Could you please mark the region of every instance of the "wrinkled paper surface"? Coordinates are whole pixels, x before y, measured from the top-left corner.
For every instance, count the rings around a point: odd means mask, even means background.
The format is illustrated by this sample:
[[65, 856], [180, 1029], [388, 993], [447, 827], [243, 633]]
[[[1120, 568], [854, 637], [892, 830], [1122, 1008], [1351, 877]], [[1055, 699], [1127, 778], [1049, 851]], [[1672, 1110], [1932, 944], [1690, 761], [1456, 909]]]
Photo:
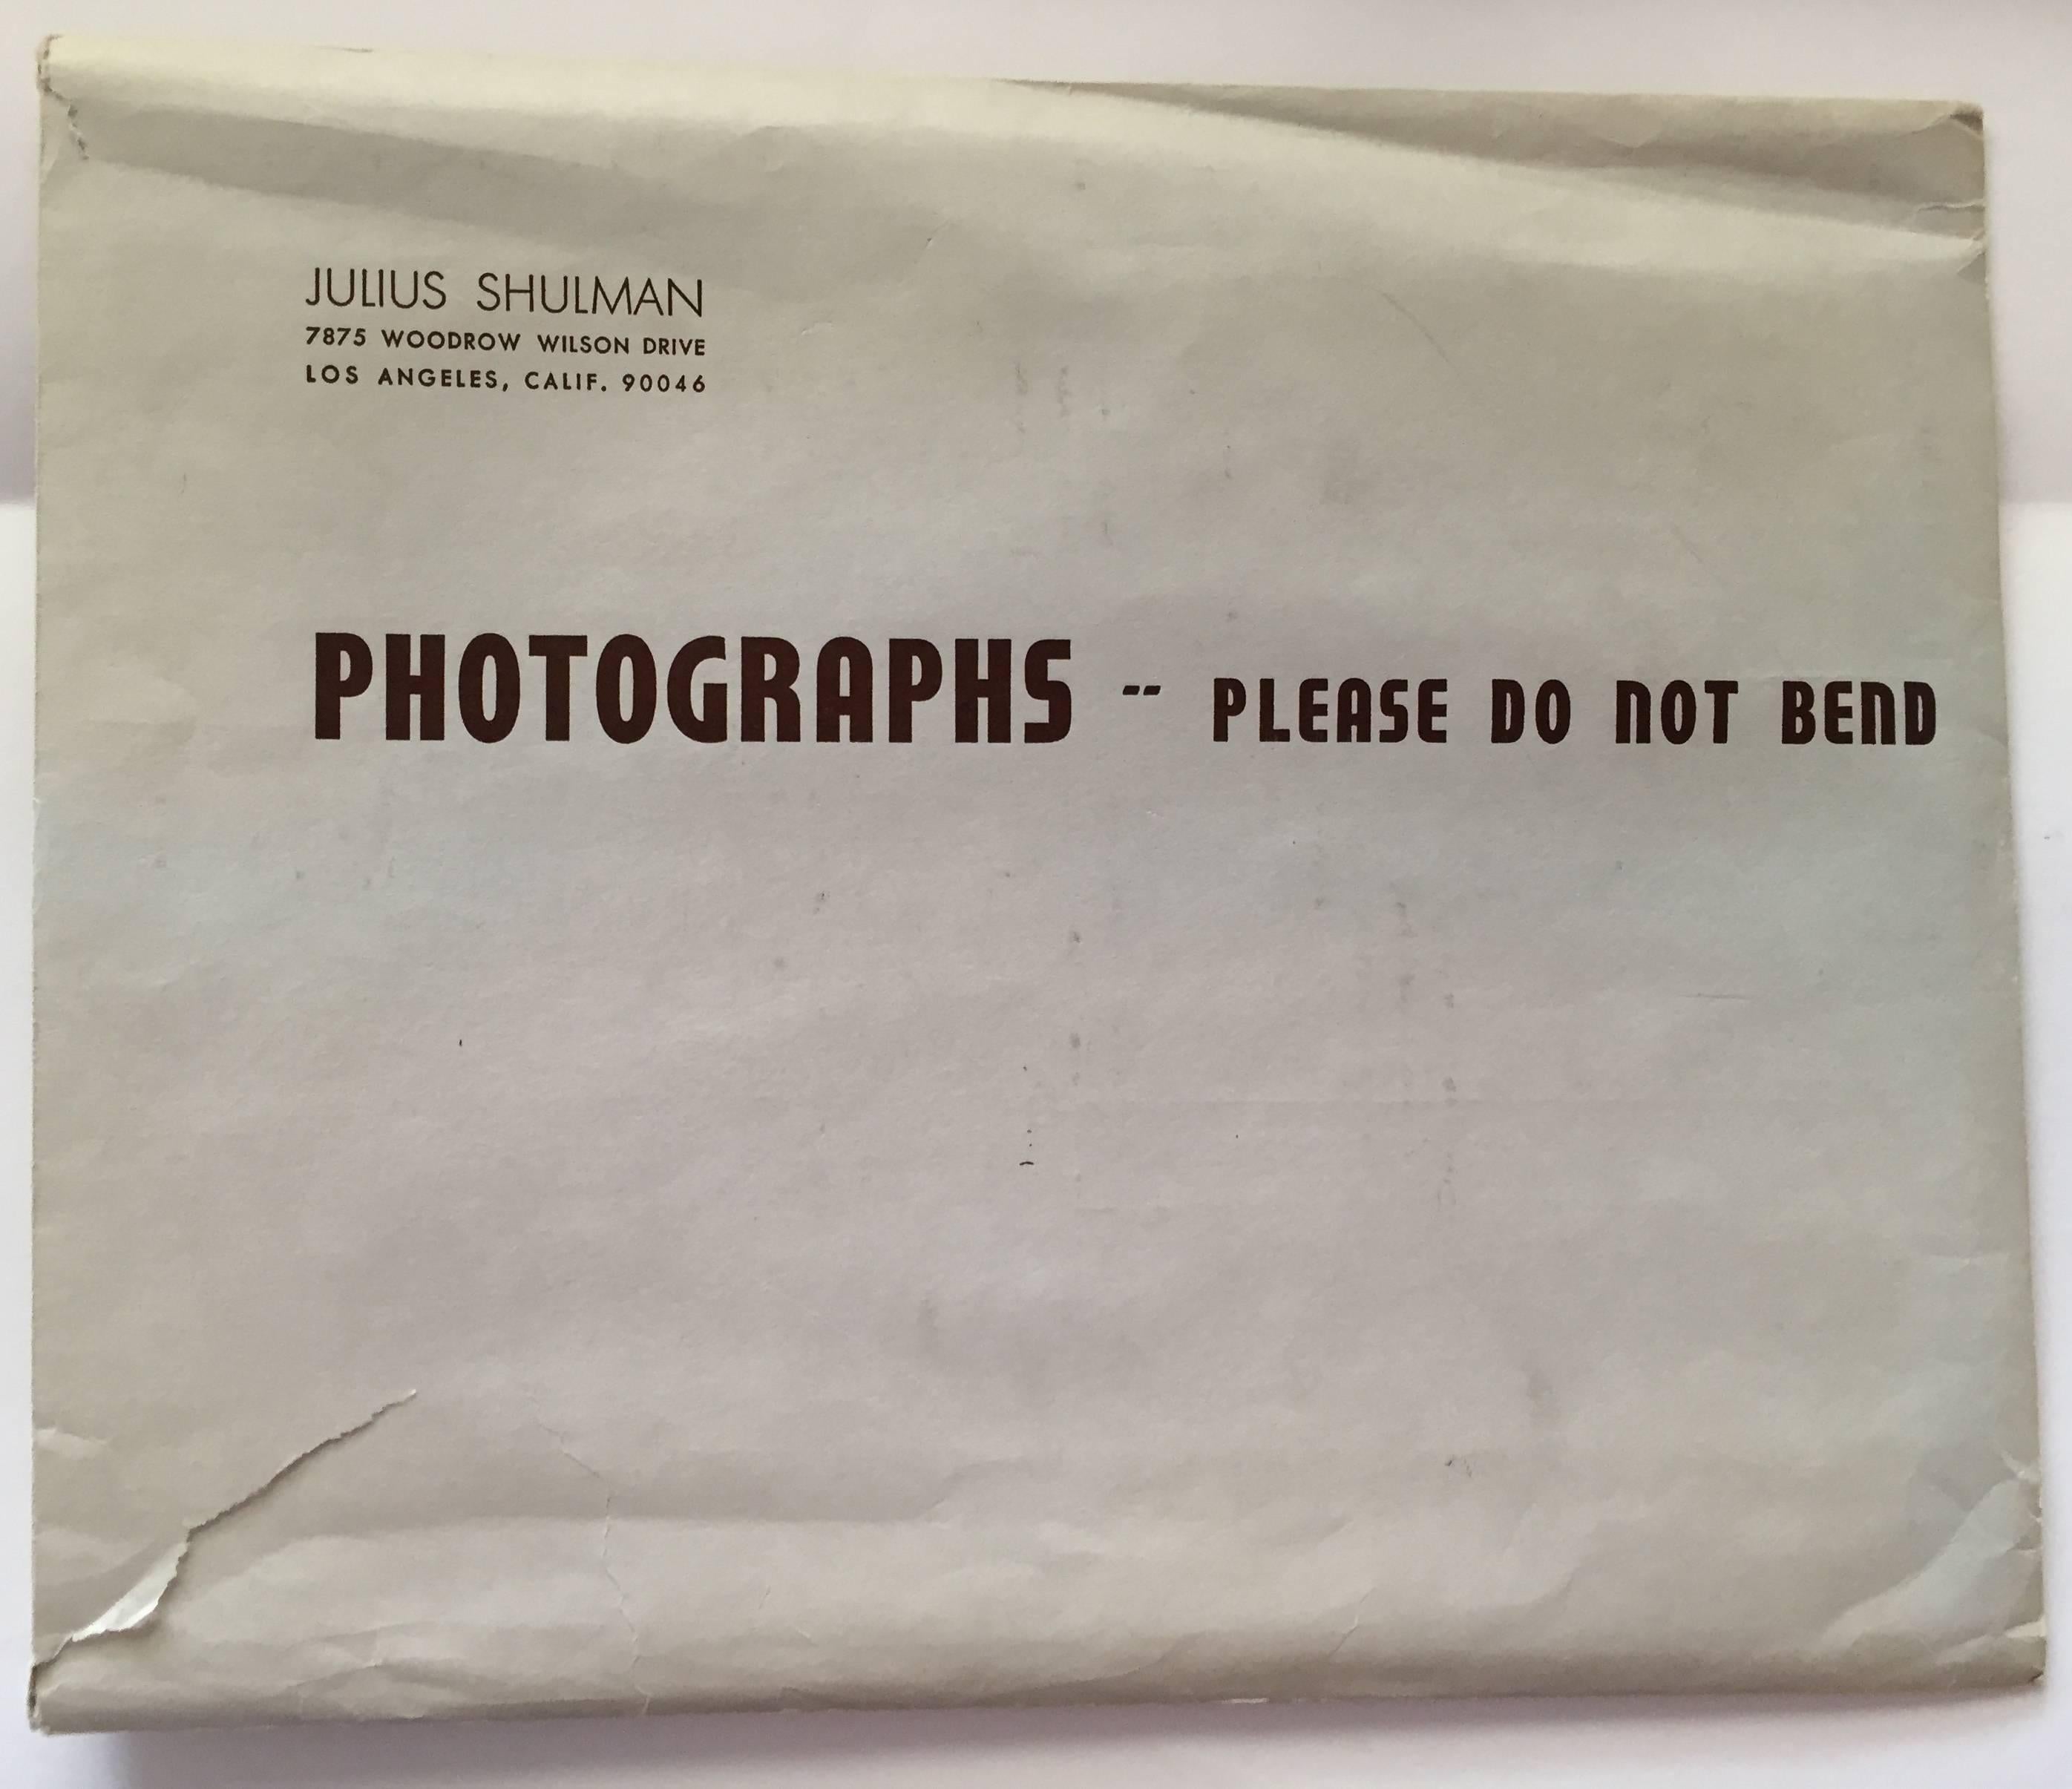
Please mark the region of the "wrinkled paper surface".
[[[58, 40], [45, 54], [38, 915], [36, 1717], [47, 1725], [752, 1705], [2012, 1684], [2041, 1668], [2037, 1483], [1979, 117], [1959, 105], [968, 84]], [[801, 742], [606, 738], [590, 706], [595, 655], [615, 635], [803, 644]], [[1003, 744], [955, 741], [947, 686], [901, 745], [885, 736], [888, 641], [1069, 640], [1067, 737]], [[330, 740], [313, 731], [313, 642], [325, 631], [446, 636], [446, 738], [384, 739], [381, 671]], [[1261, 742], [1261, 678], [1293, 726], [1304, 679], [1446, 680], [1445, 742]], [[567, 740], [545, 737], [536, 658], [508, 738], [462, 730], [452, 656], [481, 633], [585, 635]], [[1939, 720], [1925, 743], [1781, 742], [1785, 679], [1926, 683]], [[677, 281], [701, 307], [666, 321], [479, 313], [478, 275]], [[1616, 742], [1616, 679], [1737, 681], [1728, 740]], [[816, 740], [812, 652], [845, 635], [880, 653], [875, 741]], [[322, 269], [413, 271], [445, 270], [442, 311], [306, 303]], [[1490, 679], [1573, 692], [1568, 738], [1490, 740]], [[701, 358], [549, 352], [541, 331], [606, 327], [704, 341]], [[390, 352], [394, 326], [517, 331], [512, 352]], [[376, 385], [393, 366], [496, 368], [501, 385]], [[1211, 692], [1227, 677], [1248, 704], [1219, 742]], [[528, 389], [525, 373], [595, 371], [603, 386]]]

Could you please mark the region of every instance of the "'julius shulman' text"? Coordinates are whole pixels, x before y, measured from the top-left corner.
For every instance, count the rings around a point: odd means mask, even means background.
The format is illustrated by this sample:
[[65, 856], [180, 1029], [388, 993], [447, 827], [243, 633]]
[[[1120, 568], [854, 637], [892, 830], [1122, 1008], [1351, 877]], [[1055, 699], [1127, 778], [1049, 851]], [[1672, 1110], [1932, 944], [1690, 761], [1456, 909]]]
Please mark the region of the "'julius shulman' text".
[[[684, 282], [668, 275], [621, 275], [489, 270], [476, 275], [471, 289], [475, 309], [484, 312], [586, 316], [704, 316], [702, 278]], [[305, 305], [337, 309], [441, 310], [450, 302], [448, 277], [445, 269], [314, 265]]]

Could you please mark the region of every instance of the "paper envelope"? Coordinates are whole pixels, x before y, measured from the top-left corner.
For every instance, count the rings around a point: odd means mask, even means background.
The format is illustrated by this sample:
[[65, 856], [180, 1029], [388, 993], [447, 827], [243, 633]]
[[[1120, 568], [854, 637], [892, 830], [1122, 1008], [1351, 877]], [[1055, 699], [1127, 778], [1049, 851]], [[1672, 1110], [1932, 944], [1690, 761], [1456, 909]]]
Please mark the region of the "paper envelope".
[[2037, 1447], [1980, 116], [1963, 105], [965, 84], [63, 39], [44, 52], [36, 1080], [37, 1719], [46, 1726], [754, 1706], [2013, 1684], [2041, 1668]]

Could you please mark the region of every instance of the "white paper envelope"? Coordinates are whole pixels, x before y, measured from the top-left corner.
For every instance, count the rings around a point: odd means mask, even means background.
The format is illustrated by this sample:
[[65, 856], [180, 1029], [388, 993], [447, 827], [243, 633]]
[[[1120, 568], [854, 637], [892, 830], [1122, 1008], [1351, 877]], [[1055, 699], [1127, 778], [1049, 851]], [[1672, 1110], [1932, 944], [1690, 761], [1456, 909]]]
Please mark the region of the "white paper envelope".
[[553, 1710], [1768, 1688], [1938, 1690], [2027, 1681], [2042, 1661], [2034, 1396], [1979, 114], [1958, 105], [960, 84], [63, 39], [44, 59], [36, 1162], [37, 1719], [48, 1727]]

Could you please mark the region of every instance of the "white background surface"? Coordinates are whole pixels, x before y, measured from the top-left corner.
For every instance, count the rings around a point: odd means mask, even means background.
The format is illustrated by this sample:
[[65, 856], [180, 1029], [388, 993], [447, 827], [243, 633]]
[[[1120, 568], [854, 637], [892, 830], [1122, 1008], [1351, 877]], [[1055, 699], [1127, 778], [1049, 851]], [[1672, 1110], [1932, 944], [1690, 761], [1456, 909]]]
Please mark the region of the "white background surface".
[[[2046, 1528], [2072, 1461], [2072, 1330], [2053, 1296], [2072, 1284], [2072, 6], [2062, 0], [1576, 0], [1282, 1], [1068, 0], [1021, 8], [1005, 0], [722, 0], [681, 8], [660, 0], [519, 0], [500, 8], [455, 0], [162, 0], [0, 1], [0, 54], [15, 57], [15, 77], [0, 82], [0, 491], [27, 494], [32, 355], [34, 39], [56, 29], [634, 54], [1021, 76], [1936, 96], [1984, 102], [1992, 158], [1992, 259], [2007, 453], [2008, 597], [2030, 1049], [2029, 1075], [2045, 1382]], [[18, 1712], [0, 1718], [0, 1785], [214, 1789], [510, 1784], [532, 1789], [672, 1784], [1060, 1789], [1065, 1785], [1804, 1785], [2057, 1789], [2072, 1783], [2072, 1670], [2055, 1690], [1955, 1701], [1570, 1701], [680, 1718], [38, 1739]], [[0, 1434], [14, 1438], [0, 1453], [0, 1676], [24, 1684], [28, 1649], [28, 1028], [32, 632], [30, 516], [0, 508]], [[2050, 1547], [2052, 1607], [2062, 1606], [2064, 1548]]]

